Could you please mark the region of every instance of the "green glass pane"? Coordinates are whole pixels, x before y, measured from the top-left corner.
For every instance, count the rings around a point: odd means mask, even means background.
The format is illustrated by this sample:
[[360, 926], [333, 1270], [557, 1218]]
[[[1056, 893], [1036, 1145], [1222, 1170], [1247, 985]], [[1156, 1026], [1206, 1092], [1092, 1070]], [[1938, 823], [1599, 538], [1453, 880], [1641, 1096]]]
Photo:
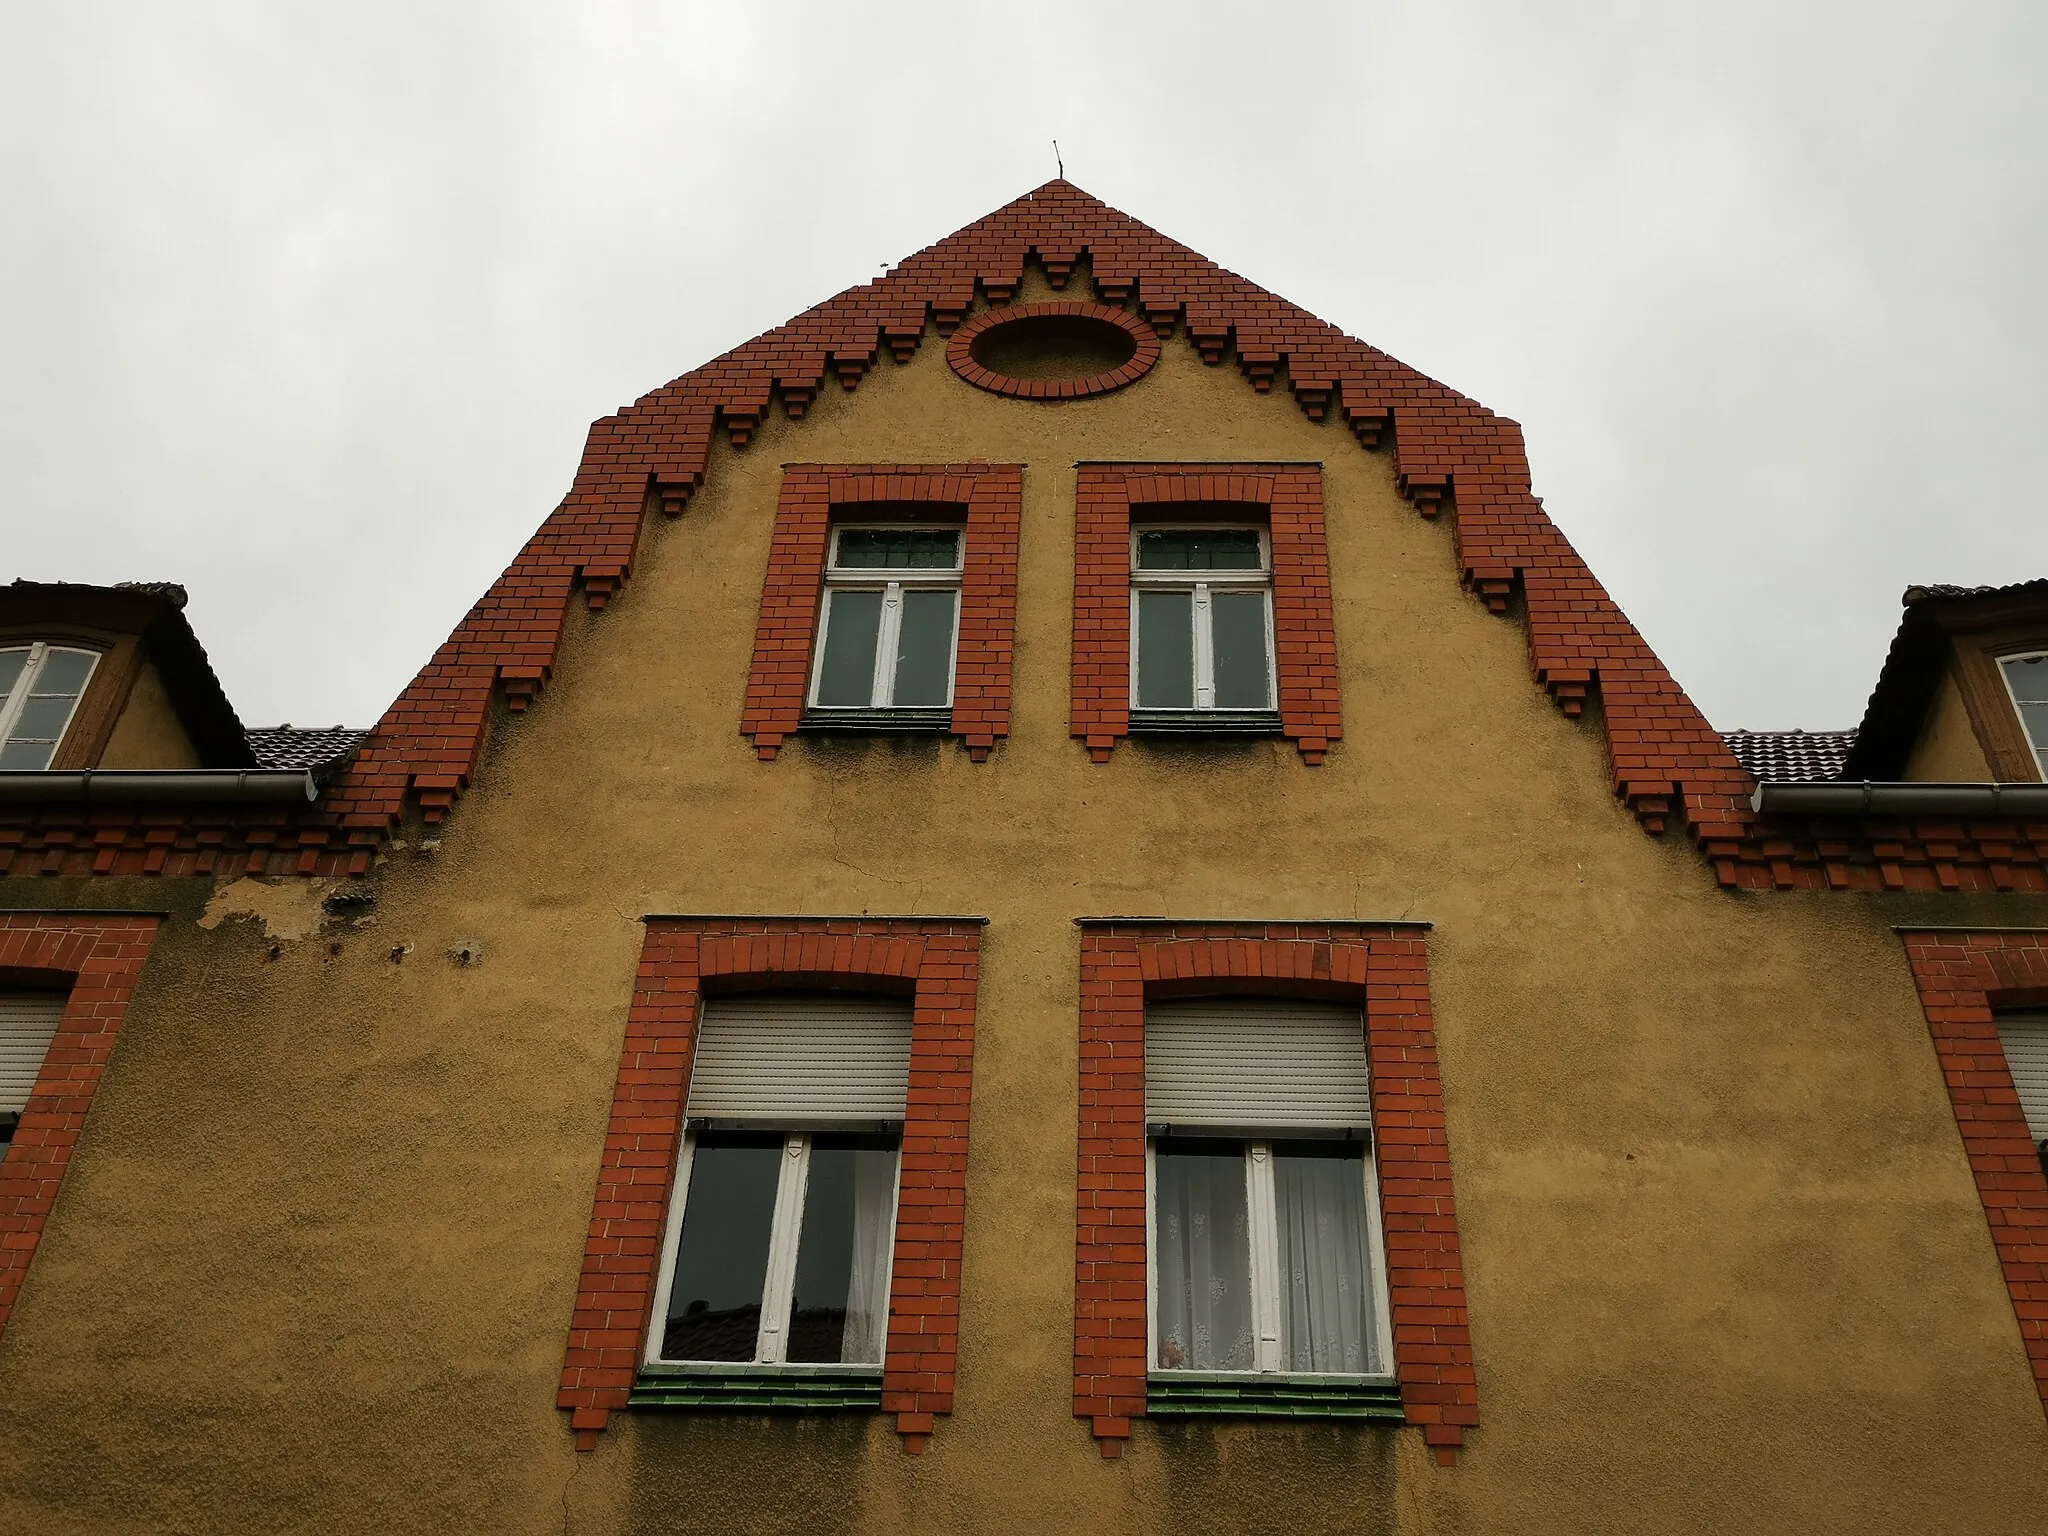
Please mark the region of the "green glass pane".
[[959, 564], [959, 531], [941, 530], [844, 530], [840, 531], [836, 564], [843, 568], [874, 569], [956, 569]]
[[703, 1136], [694, 1151], [660, 1357], [672, 1360], [752, 1361], [756, 1359], [769, 1246], [783, 1148], [780, 1136], [755, 1133], [724, 1133]]
[[904, 593], [894, 674], [893, 703], [896, 707], [938, 707], [948, 703], [953, 643], [953, 619], [956, 594], [949, 590], [912, 590]]
[[1188, 709], [1194, 706], [1193, 593], [1185, 591], [1143, 591], [1139, 593], [1138, 652], [1138, 707], [1152, 709]]
[[1214, 592], [1211, 599], [1214, 706], [1220, 709], [1265, 709], [1271, 707], [1265, 592]]
[[816, 702], [826, 707], [867, 707], [872, 703], [874, 666], [884, 595], [881, 591], [837, 591], [830, 593], [826, 613], [826, 632]]
[[33, 685], [34, 694], [74, 697], [81, 693], [97, 658], [93, 653], [67, 650], [53, 650], [47, 654], [43, 665]]
[[2023, 704], [2036, 703], [2048, 703], [2048, 655], [2007, 659], [2002, 662], [2003, 670], [2016, 700]]
[[4, 702], [13, 689], [26, 665], [29, 653], [26, 649], [0, 650], [0, 702]]
[[1138, 539], [1138, 569], [1143, 570], [1260, 570], [1259, 534], [1253, 530], [1223, 530], [1161, 530], [1140, 532]]

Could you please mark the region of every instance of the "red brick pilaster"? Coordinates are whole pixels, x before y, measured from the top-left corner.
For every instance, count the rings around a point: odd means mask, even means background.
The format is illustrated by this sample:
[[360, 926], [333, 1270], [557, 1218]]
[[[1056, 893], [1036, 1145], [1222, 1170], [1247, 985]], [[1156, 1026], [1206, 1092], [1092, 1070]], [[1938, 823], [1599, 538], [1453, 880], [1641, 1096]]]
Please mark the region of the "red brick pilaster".
[[1018, 466], [794, 465], [786, 468], [777, 509], [741, 733], [751, 738], [761, 759], [771, 761], [802, 719], [809, 682], [830, 526], [835, 518], [862, 520], [875, 517], [958, 518], [966, 525], [966, 545], [951, 729], [979, 762], [1008, 731], [1022, 474]]
[[72, 915], [14, 912], [0, 915], [0, 982], [69, 988], [65, 1010], [6, 1158], [0, 1165], [0, 1334], [4, 1332], [113, 1048], [160, 921], [155, 915]]
[[1322, 997], [1359, 1003], [1366, 1025], [1397, 1372], [1406, 1416], [1443, 1460], [1450, 1460], [1479, 1416], [1422, 932], [1414, 927], [1365, 924], [1084, 922], [1081, 943], [1080, 1075], [1074, 1412], [1090, 1422], [1105, 1457], [1118, 1455], [1132, 1419], [1145, 1412], [1147, 1369], [1144, 1072], [1144, 1009], [1148, 997], [1241, 993]]
[[2012, 1302], [2037, 1389], [2048, 1407], [2048, 1181], [2028, 1129], [1996, 1029], [1994, 1011], [2001, 1007], [2048, 1007], [2048, 932], [1921, 930], [1902, 934], [1959, 1128]]
[[1070, 732], [1102, 763], [1129, 730], [1130, 529], [1135, 516], [1237, 517], [1268, 524], [1272, 546], [1275, 665], [1282, 731], [1309, 764], [1321, 764], [1330, 743], [1342, 737], [1332, 602], [1319, 467], [1312, 465], [1084, 464], [1078, 469]]
[[704, 982], [720, 990], [861, 986], [913, 995], [914, 1020], [883, 1381], [883, 1409], [894, 1414], [907, 1451], [918, 1452], [952, 1404], [961, 1272], [968, 1123], [980, 930], [974, 921], [867, 918], [653, 918], [648, 921], [556, 1405], [569, 1412], [578, 1450], [591, 1450], [613, 1411], [626, 1407], [644, 1347], [675, 1163], [681, 1142], [694, 1033]]

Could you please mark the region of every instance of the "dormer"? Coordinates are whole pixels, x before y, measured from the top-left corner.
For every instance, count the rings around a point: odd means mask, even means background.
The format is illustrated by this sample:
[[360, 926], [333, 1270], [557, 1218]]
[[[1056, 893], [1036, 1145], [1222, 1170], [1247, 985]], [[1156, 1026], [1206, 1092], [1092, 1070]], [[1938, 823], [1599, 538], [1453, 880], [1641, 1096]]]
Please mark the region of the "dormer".
[[186, 592], [171, 584], [90, 585], [18, 581], [0, 589], [0, 772], [247, 770], [259, 766], [237, 717], [183, 613]]

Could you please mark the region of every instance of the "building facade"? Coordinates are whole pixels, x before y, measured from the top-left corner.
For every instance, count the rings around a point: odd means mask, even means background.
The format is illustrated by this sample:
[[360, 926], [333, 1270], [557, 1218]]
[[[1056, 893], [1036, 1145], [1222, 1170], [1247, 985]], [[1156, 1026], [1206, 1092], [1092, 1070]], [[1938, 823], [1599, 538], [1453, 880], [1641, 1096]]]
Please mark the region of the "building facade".
[[0, 1527], [41, 1531], [2041, 1531], [2048, 1519], [2048, 685], [2048, 585], [1913, 589], [1866, 718], [1853, 733], [1716, 733], [1531, 496], [1518, 427], [1058, 181], [596, 423], [567, 498], [371, 731], [243, 730], [169, 587], [0, 589], [0, 1111]]

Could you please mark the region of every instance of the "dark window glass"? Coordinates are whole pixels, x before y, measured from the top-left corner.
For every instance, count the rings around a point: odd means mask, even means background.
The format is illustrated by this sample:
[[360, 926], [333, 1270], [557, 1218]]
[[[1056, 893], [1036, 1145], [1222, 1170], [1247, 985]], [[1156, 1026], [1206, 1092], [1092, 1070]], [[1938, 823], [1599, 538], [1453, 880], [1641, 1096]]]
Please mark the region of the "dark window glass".
[[662, 1358], [675, 1360], [747, 1362], [756, 1359], [769, 1245], [784, 1138], [772, 1134], [727, 1132], [701, 1135], [694, 1152], [663, 1340]]
[[840, 531], [836, 563], [841, 568], [876, 569], [953, 569], [959, 566], [959, 533], [955, 530], [912, 530], [844, 530]]
[[1257, 570], [1261, 568], [1259, 537], [1255, 530], [1164, 530], [1139, 532], [1137, 547], [1138, 569], [1163, 571], [1232, 570]]
[[1211, 594], [1214, 706], [1220, 709], [1264, 709], [1271, 706], [1265, 592], [1218, 591]]
[[2035, 703], [2048, 704], [2048, 655], [2007, 658], [2002, 665], [2017, 700], [2022, 704]]
[[874, 664], [884, 597], [883, 592], [834, 590], [828, 597], [825, 642], [816, 700], [821, 706], [866, 707], [872, 703]]
[[942, 706], [948, 702], [949, 678], [952, 657], [955, 593], [950, 590], [912, 590], [904, 591], [893, 686], [893, 705], [899, 707]]
[[1359, 1143], [1309, 1141], [1273, 1144], [1276, 1210], [1280, 1258], [1282, 1368], [1293, 1372], [1357, 1373], [1381, 1370], [1367, 1250], [1363, 1149]]
[[96, 658], [88, 653], [66, 650], [49, 651], [34, 686], [34, 695], [74, 698], [82, 691]]
[[1166, 1369], [1250, 1371], [1255, 1368], [1245, 1153], [1242, 1143], [1205, 1140], [1161, 1140], [1155, 1158], [1155, 1200], [1158, 1314], [1156, 1367]]
[[895, 1188], [896, 1144], [892, 1137], [817, 1133], [813, 1138], [798, 1247], [786, 1357], [791, 1362], [880, 1363], [886, 1326], [890, 1220]]
[[1194, 708], [1193, 593], [1186, 591], [1143, 591], [1138, 594], [1138, 704], [1140, 708], [1187, 709]]
[[18, 681], [26, 665], [29, 653], [27, 649], [0, 650], [0, 705], [4, 703]]

